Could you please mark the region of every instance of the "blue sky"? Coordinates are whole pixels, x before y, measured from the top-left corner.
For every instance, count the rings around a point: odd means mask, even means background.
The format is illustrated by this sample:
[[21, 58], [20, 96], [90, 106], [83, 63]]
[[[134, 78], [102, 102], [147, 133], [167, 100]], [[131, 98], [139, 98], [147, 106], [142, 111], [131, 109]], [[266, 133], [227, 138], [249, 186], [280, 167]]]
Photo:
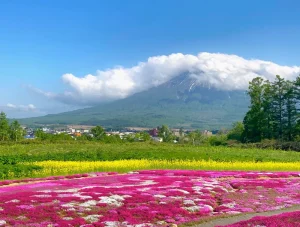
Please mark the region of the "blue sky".
[[[139, 82], [141, 77], [152, 77], [145, 72], [132, 76], [131, 68], [153, 56], [169, 55], [173, 53], [189, 54], [195, 56], [201, 52], [231, 54], [247, 59], [257, 59], [274, 62], [279, 65], [299, 66], [300, 41], [300, 2], [296, 0], [266, 0], [262, 1], [214, 0], [209, 1], [195, 0], [120, 0], [86, 1], [56, 0], [48, 1], [28, 0], [24, 1], [2, 0], [0, 4], [0, 86], [1, 90], [0, 107], [11, 117], [26, 117], [58, 112], [95, 104], [99, 102], [126, 97], [149, 87], [144, 85], [147, 81]], [[172, 61], [172, 70], [165, 72], [167, 76], [175, 72], [173, 68], [180, 63]], [[120, 66], [130, 70], [111, 73]], [[153, 70], [157, 73], [166, 70], [155, 65]], [[241, 63], [230, 60], [228, 64], [237, 65]], [[118, 84], [118, 78], [125, 83], [125, 87]], [[108, 81], [115, 86], [101, 86]], [[190, 63], [182, 67], [189, 71]], [[108, 76], [104, 73], [97, 73], [97, 69], [107, 72]], [[88, 79], [80, 80], [88, 74], [92, 74]], [[215, 58], [220, 60], [218, 56], [209, 55], [208, 58]], [[94, 82], [98, 87], [91, 89]], [[67, 99], [69, 92], [73, 99]], [[62, 76], [68, 73], [73, 76]], [[298, 72], [296, 67], [293, 72]], [[154, 77], [158, 81], [164, 81]]]

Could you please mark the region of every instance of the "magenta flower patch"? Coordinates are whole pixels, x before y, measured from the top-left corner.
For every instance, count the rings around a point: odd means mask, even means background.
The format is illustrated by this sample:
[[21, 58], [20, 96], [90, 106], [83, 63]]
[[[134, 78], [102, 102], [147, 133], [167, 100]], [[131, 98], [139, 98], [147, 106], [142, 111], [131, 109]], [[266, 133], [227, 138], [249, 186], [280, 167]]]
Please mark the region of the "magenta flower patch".
[[131, 226], [168, 226], [173, 223], [178, 224], [196, 221], [209, 216], [229, 215], [250, 212], [260, 212], [279, 209], [292, 206], [300, 203], [300, 175], [296, 172], [276, 172], [208, 171], [196, 171], [180, 170], [176, 171], [150, 170], [136, 172], [131, 174], [101, 173], [90, 175], [75, 175], [64, 177], [51, 177], [44, 179], [20, 181], [7, 181], [0, 183], [0, 226]]
[[226, 225], [226, 227], [245, 227], [243, 226], [252, 227], [266, 226], [269, 227], [281, 227], [279, 226], [286, 227], [295, 227], [300, 226], [300, 211], [295, 211], [297, 212], [289, 212], [278, 215], [271, 216], [267, 217], [262, 216], [258, 216], [246, 221], [242, 221], [231, 225]]

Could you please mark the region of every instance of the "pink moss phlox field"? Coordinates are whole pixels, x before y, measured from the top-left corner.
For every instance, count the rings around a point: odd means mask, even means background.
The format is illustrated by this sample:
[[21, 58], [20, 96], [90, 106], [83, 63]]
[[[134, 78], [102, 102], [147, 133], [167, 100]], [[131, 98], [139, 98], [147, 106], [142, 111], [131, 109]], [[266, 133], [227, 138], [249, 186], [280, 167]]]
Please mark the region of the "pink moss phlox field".
[[249, 220], [239, 222], [234, 224], [228, 225], [225, 226], [228, 227], [246, 227], [244, 226], [251, 227], [256, 227], [260, 226], [271, 227], [295, 227], [300, 226], [300, 211], [295, 211], [297, 212], [290, 212], [272, 216], [267, 217], [263, 216], [258, 216], [253, 218]]
[[0, 226], [80, 226], [84, 227], [95, 226], [168, 226], [173, 223], [178, 224], [200, 220], [205, 217], [224, 215], [230, 215], [248, 212], [259, 212], [279, 209], [292, 206], [300, 203], [300, 172], [268, 172], [216, 171], [162, 170], [146, 170], [126, 174], [106, 173], [95, 173], [87, 175], [75, 175], [64, 177], [51, 177], [44, 179], [38, 179], [26, 180], [27, 184], [11, 185], [3, 184], [0, 188]]

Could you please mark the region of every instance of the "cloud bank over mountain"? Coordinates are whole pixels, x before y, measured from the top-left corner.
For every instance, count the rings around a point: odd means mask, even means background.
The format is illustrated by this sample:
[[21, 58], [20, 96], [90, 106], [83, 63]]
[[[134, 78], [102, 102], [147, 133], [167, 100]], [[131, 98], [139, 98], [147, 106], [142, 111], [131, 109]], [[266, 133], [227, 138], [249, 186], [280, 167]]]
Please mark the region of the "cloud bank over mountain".
[[36, 92], [48, 98], [53, 99], [66, 104], [87, 105], [92, 105], [100, 103], [124, 98], [138, 92], [146, 90], [152, 87], [160, 85], [179, 75], [186, 74], [195, 79], [200, 84], [210, 87], [214, 87], [221, 90], [243, 90], [247, 89], [249, 81], [259, 76], [272, 81], [277, 74], [287, 79], [293, 80], [296, 76], [300, 74], [300, 66], [283, 66], [272, 62], [255, 59], [245, 59], [236, 55], [231, 55], [219, 53], [211, 53], [203, 52], [196, 55], [192, 55], [179, 53], [175, 54], [150, 57], [146, 62], [139, 62], [136, 66], [129, 68], [125, 68], [120, 66], [102, 71], [98, 70], [94, 75], [89, 74], [83, 77], [79, 77], [70, 73], [62, 75], [62, 81], [69, 86], [70, 90], [60, 93], [46, 92], [36, 88], [31, 88]]

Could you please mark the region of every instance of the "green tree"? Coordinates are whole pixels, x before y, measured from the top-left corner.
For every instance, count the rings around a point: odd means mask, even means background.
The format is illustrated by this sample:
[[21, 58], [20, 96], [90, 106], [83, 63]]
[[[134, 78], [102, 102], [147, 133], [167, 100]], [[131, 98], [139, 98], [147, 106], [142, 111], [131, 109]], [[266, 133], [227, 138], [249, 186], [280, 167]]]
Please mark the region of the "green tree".
[[42, 129], [39, 129], [35, 130], [34, 134], [37, 139], [44, 140], [50, 139], [51, 135], [44, 132], [43, 131]]
[[286, 80], [285, 88], [284, 99], [284, 103], [285, 107], [283, 112], [284, 124], [283, 133], [286, 139], [290, 141], [294, 139], [297, 120], [297, 109], [296, 107], [297, 103], [296, 90], [296, 86], [295, 82], [287, 81]]
[[250, 108], [243, 120], [244, 128], [245, 126], [243, 133], [243, 141], [248, 142], [256, 142], [261, 141], [263, 133], [264, 112], [263, 109], [263, 98], [264, 82], [262, 78], [258, 77], [252, 80], [249, 84], [248, 94], [250, 97]]
[[188, 135], [189, 141], [194, 145], [199, 145], [203, 143], [205, 143], [203, 142], [207, 139], [206, 136], [205, 136], [198, 130], [197, 130], [190, 132]]
[[182, 127], [179, 129], [179, 133], [180, 137], [183, 137], [184, 135], [184, 131]]
[[5, 113], [3, 112], [1, 112], [0, 115], [0, 141], [4, 141], [9, 139], [9, 123]]
[[295, 129], [295, 133], [299, 138], [299, 142], [300, 140], [300, 75], [296, 78], [295, 83], [295, 91], [297, 107], [298, 107], [297, 109], [296, 124]]
[[15, 141], [16, 142], [23, 138], [24, 134], [24, 130], [23, 129], [19, 123], [19, 122], [15, 120], [11, 123], [9, 131], [11, 140]]
[[275, 138], [282, 140], [283, 138], [284, 121], [283, 120], [284, 110], [285, 98], [285, 94], [286, 84], [284, 78], [282, 78], [278, 75], [276, 75], [276, 79], [272, 84], [274, 92], [273, 100], [274, 118], [274, 128]]
[[242, 141], [242, 137], [244, 130], [244, 126], [242, 122], [236, 122], [232, 124], [234, 125], [233, 126], [231, 130], [229, 131], [228, 135], [228, 139], [233, 140]]
[[60, 133], [58, 134], [53, 135], [49, 138], [53, 141], [68, 141], [73, 140], [72, 136], [68, 134], [64, 133]]
[[88, 134], [82, 134], [82, 135], [76, 138], [76, 140], [81, 141], [91, 141], [93, 139], [92, 136], [91, 136]]
[[127, 137], [126, 137], [122, 139], [121, 139], [119, 135], [109, 135], [111, 136], [106, 136], [101, 140], [104, 141], [106, 143], [121, 143], [125, 141], [126, 141]]
[[144, 132], [140, 132], [138, 136], [138, 138], [142, 140], [143, 141], [150, 141], [151, 137], [149, 134], [150, 133]]
[[274, 90], [270, 82], [271, 81], [266, 80], [263, 86], [263, 88], [262, 105], [264, 117], [263, 116], [262, 129], [262, 138], [265, 139], [272, 139], [273, 137], [273, 123], [274, 113], [273, 104]]
[[124, 141], [130, 142], [134, 142], [139, 140], [139, 135], [141, 134], [137, 133], [135, 134], [131, 133], [126, 135], [125, 135], [122, 137]]
[[190, 132], [188, 135], [189, 140], [191, 141], [193, 145], [195, 145], [195, 141], [197, 137], [197, 132], [193, 131], [194, 132]]
[[175, 138], [175, 137], [172, 132], [169, 128], [169, 127], [165, 125], [161, 125], [163, 126], [159, 128], [158, 136], [162, 138], [163, 138], [163, 142], [170, 142], [174, 140]]
[[100, 140], [104, 138], [106, 136], [105, 131], [101, 126], [97, 126], [91, 129], [91, 133], [96, 140]]
[[296, 79], [294, 83], [295, 84], [295, 88], [296, 92], [294, 93], [296, 93], [297, 101], [300, 102], [300, 74]]
[[221, 135], [215, 135], [208, 137], [208, 141], [211, 146], [225, 146], [227, 145], [227, 141], [228, 139], [227, 135], [223, 134]]

